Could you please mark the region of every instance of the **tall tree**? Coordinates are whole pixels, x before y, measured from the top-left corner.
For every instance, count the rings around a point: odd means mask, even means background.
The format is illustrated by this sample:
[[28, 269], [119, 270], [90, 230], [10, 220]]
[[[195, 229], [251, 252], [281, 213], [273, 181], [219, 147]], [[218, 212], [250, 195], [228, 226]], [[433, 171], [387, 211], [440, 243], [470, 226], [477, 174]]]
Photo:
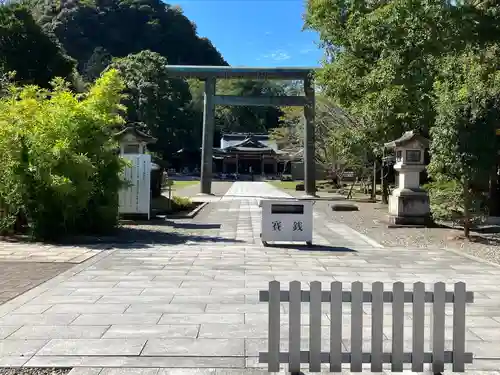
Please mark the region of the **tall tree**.
[[35, 2], [34, 11], [43, 27], [56, 35], [70, 56], [78, 60], [78, 69], [83, 75], [88, 66], [97, 67], [96, 61], [102, 62], [103, 54], [118, 58], [148, 50], [158, 53], [167, 59], [170, 64], [201, 65], [227, 65], [222, 56], [208, 39], [198, 37], [195, 26], [183, 13], [181, 8], [172, 6], [159, 0], [94, 0], [90, 1], [56, 0], [41, 1], [33, 0], [25, 0]]
[[[428, 170], [430, 175], [436, 182], [434, 186], [440, 188], [447, 184], [452, 184], [451, 197], [434, 193], [438, 197], [445, 197], [447, 201], [437, 202], [445, 206], [444, 213], [451, 214], [455, 213], [464, 218], [464, 230], [467, 237], [472, 224], [473, 217], [483, 213], [479, 206], [485, 201], [481, 198], [487, 190], [489, 177], [497, 157], [497, 143], [495, 133], [500, 115], [500, 74], [498, 70], [498, 61], [500, 57], [500, 46], [492, 45], [485, 49], [469, 47], [461, 54], [451, 54], [440, 60], [441, 71], [435, 85], [437, 120], [431, 131], [432, 139], [430, 152], [432, 156]], [[439, 214], [440, 210], [434, 210], [434, 215]], [[446, 219], [451, 217], [443, 215]]]
[[158, 152], [162, 157], [167, 158], [190, 140], [194, 136], [191, 131], [189, 117], [185, 115], [192, 97], [187, 82], [181, 79], [173, 79], [168, 76], [166, 69], [168, 63], [166, 59], [157, 53], [149, 51], [142, 52], [119, 59], [111, 64], [110, 68], [118, 70], [125, 83], [128, 96], [124, 103], [127, 108], [127, 121], [144, 123], [146, 132], [159, 139], [157, 143], [151, 146], [152, 150]]
[[461, 16], [464, 10], [448, 0], [432, 0], [356, 1], [335, 0], [329, 1], [309, 0], [306, 17], [307, 26], [318, 31], [327, 53], [327, 59], [318, 79], [328, 95], [374, 130], [370, 133], [381, 143], [399, 137], [403, 131], [414, 129], [426, 134], [434, 122], [435, 112], [432, 104], [434, 79], [436, 72], [435, 58], [444, 53], [462, 49], [465, 38], [472, 38], [473, 21]]
[[15, 81], [24, 84], [35, 84], [42, 87], [50, 87], [49, 82], [56, 77], [71, 78], [74, 68], [74, 61], [67, 57], [60, 48], [57, 42], [47, 35], [35, 21], [29, 11], [20, 4], [11, 3], [0, 7], [0, 68], [5, 72], [15, 71]]
[[[220, 107], [219, 112], [221, 123], [219, 123], [220, 129], [227, 132], [244, 132], [267, 133], [268, 130], [279, 126], [279, 119], [282, 114], [281, 109], [274, 107], [262, 107], [234, 106], [232, 107]], [[227, 95], [244, 96], [279, 96], [284, 94], [282, 87], [271, 81], [255, 80], [229, 80], [221, 82], [221, 92]]]

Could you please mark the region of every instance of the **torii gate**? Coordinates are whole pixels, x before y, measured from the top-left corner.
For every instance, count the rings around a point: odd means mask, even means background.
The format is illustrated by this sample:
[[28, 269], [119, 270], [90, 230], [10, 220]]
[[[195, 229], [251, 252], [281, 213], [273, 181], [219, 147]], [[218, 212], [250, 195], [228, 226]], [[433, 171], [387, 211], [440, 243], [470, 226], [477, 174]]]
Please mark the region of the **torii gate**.
[[[315, 114], [315, 94], [312, 74], [315, 68], [259, 68], [216, 66], [194, 66], [170, 65], [166, 67], [170, 77], [197, 78], [205, 81], [204, 94], [203, 132], [201, 164], [201, 194], [211, 194], [212, 172], [212, 162], [215, 115], [215, 105], [248, 106], [303, 106], [305, 119], [304, 136], [304, 151], [303, 155], [304, 169], [304, 189], [306, 195], [314, 196], [316, 192], [315, 169], [316, 169], [315, 156], [314, 122]], [[286, 80], [302, 80], [304, 84], [304, 96], [244, 96], [216, 95], [216, 79], [263, 79]]]

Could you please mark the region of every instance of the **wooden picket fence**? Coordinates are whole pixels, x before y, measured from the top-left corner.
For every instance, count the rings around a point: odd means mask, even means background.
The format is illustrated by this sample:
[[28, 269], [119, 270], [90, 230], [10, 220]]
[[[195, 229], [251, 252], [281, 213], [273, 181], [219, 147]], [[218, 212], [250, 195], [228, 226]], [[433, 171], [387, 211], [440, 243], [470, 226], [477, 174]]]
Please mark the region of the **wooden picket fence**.
[[[269, 302], [269, 319], [268, 352], [259, 353], [259, 362], [268, 364], [268, 372], [279, 372], [280, 363], [288, 363], [290, 373], [299, 373], [301, 363], [308, 363], [310, 372], [321, 372], [321, 363], [329, 363], [331, 372], [340, 372], [342, 364], [350, 363], [350, 372], [361, 372], [363, 363], [371, 363], [371, 372], [381, 372], [384, 364], [390, 363], [392, 372], [402, 372], [404, 363], [411, 364], [411, 370], [415, 372], [424, 372], [424, 364], [430, 364], [434, 373], [443, 372], [445, 364], [452, 363], [454, 372], [464, 372], [464, 364], [472, 362], [472, 353], [465, 352], [465, 324], [466, 303], [473, 303], [473, 292], [467, 292], [465, 282], [454, 283], [454, 292], [446, 291], [445, 283], [439, 282], [434, 284], [433, 291], [426, 291], [424, 282], [413, 283], [413, 291], [406, 291], [402, 282], [394, 282], [392, 291], [385, 291], [382, 281], [371, 284], [371, 291], [364, 291], [362, 282], [352, 282], [350, 291], [343, 291], [341, 282], [332, 282], [330, 290], [322, 291], [321, 283], [317, 281], [310, 283], [310, 290], [301, 290], [301, 283], [297, 281], [290, 282], [289, 290], [280, 290], [280, 281], [270, 281], [268, 291], [260, 291], [260, 302]], [[289, 352], [280, 352], [280, 302], [289, 302]], [[350, 332], [351, 352], [342, 352], [342, 303], [351, 303], [351, 321]], [[392, 303], [392, 349], [389, 353], [383, 351], [383, 331], [384, 303]], [[328, 302], [330, 306], [330, 352], [321, 352], [322, 303]], [[309, 302], [309, 351], [301, 351], [301, 302]], [[363, 352], [363, 303], [371, 303], [371, 352]], [[412, 352], [404, 352], [404, 308], [407, 303], [412, 303]], [[445, 350], [445, 306], [448, 302], [453, 304], [453, 347], [451, 351]], [[432, 304], [431, 335], [430, 339], [432, 352], [424, 352], [426, 303]]]

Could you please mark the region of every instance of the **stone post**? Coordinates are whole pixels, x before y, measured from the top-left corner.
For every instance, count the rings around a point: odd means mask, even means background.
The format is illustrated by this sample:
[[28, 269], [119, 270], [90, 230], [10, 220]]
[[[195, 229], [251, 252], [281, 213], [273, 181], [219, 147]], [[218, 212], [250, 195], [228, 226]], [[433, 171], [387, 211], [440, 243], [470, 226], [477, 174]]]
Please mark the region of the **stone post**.
[[215, 95], [215, 78], [209, 78], [205, 81], [204, 94], [204, 103], [203, 126], [202, 151], [201, 186], [201, 194], [211, 194], [213, 151], [214, 127], [214, 118], [215, 116], [213, 99]]
[[304, 172], [304, 180], [305, 194], [309, 196], [316, 196], [316, 188], [315, 171], [316, 167], [315, 158], [315, 131], [314, 127], [315, 111], [315, 97], [313, 81], [312, 77], [310, 76], [304, 80], [304, 90], [306, 102], [304, 109], [305, 124], [304, 129], [304, 150], [303, 154]]

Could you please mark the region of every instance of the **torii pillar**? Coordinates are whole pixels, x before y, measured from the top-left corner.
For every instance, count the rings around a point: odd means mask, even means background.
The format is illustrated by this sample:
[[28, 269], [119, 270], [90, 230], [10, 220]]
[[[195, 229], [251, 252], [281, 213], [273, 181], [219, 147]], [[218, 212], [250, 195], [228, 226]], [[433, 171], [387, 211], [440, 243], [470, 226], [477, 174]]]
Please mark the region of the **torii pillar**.
[[213, 158], [213, 150], [215, 114], [215, 109], [214, 100], [216, 84], [215, 83], [215, 78], [211, 77], [205, 80], [204, 85], [204, 100], [203, 123], [202, 148], [202, 160], [200, 180], [201, 187], [200, 192], [202, 194], [211, 194]]
[[316, 173], [315, 151], [315, 129], [314, 125], [315, 113], [315, 92], [312, 78], [310, 75], [304, 79], [304, 92], [305, 96], [304, 113], [305, 122], [304, 131], [304, 150], [303, 154], [304, 172], [304, 188], [306, 196], [316, 196], [316, 180], [315, 175]]

